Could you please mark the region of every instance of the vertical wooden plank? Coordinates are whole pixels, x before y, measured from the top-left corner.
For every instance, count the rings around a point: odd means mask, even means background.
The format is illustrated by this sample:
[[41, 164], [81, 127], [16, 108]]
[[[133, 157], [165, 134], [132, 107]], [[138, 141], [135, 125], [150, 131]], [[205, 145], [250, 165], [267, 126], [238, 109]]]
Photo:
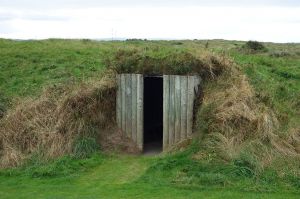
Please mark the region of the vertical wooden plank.
[[194, 83], [195, 93], [198, 93], [198, 91], [201, 80], [200, 76], [194, 76]]
[[117, 97], [116, 102], [116, 120], [118, 129], [121, 129], [122, 128], [121, 119], [121, 112], [122, 114], [121, 107], [121, 78], [119, 74], [116, 75], [117, 85], [117, 94], [116, 99]]
[[169, 94], [169, 75], [164, 75], [163, 78], [163, 148], [164, 150], [168, 148], [169, 140], [169, 99], [170, 101]]
[[126, 94], [125, 79], [125, 75], [123, 74], [121, 74], [121, 88], [120, 86], [121, 90], [121, 120], [122, 120], [121, 122], [122, 132], [126, 133], [125, 132], [126, 128], [126, 111], [125, 113], [126, 107], [126, 97], [125, 99]]
[[142, 150], [143, 150], [143, 136], [144, 130], [143, 132], [144, 126], [143, 128], [144, 123], [143, 114], [144, 114], [143, 107], [144, 89], [144, 86], [143, 75], [139, 74], [137, 74], [137, 144], [139, 149]]
[[187, 86], [188, 81], [188, 77], [186, 76], [181, 76], [181, 110], [181, 140], [183, 140], [187, 138], [187, 106], [188, 84]]
[[174, 101], [175, 95], [175, 77], [174, 75], [170, 75], [169, 78], [169, 95], [170, 99], [169, 104], [169, 145], [170, 145], [174, 144], [175, 132], [174, 130], [175, 126], [175, 99]]
[[192, 133], [193, 119], [193, 112], [194, 94], [194, 77], [192, 76], [188, 76], [188, 89], [187, 112], [187, 137], [191, 137]]
[[132, 138], [135, 143], [137, 142], [137, 132], [136, 134], [137, 126], [137, 76], [136, 74], [132, 74], [132, 81], [131, 85], [132, 91], [132, 126]]
[[126, 74], [126, 133], [129, 138], [131, 138], [132, 134], [132, 117], [131, 113], [132, 109], [131, 107], [132, 103], [132, 97], [131, 92], [132, 94], [131, 81], [131, 74]]
[[175, 77], [175, 99], [174, 103], [175, 107], [175, 143], [179, 142], [180, 140], [180, 136], [181, 126], [180, 128], [181, 122], [181, 96], [180, 81], [180, 77], [181, 76], [177, 75]]

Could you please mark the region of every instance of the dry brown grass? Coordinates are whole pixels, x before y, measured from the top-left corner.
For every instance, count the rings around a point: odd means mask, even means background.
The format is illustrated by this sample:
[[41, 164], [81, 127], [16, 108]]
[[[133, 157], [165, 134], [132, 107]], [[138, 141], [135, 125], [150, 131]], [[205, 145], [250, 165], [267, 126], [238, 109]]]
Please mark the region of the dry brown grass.
[[42, 153], [44, 158], [53, 158], [71, 153], [74, 140], [79, 136], [91, 136], [100, 135], [102, 131], [107, 131], [114, 126], [115, 104], [115, 91], [116, 87], [113, 73], [104, 75], [99, 81], [88, 82], [80, 85], [61, 88], [55, 87], [45, 90], [39, 98], [35, 99], [27, 99], [18, 104], [14, 109], [10, 110], [6, 116], [1, 120], [0, 131], [0, 146], [1, 157], [0, 167], [6, 167], [17, 166], [23, 163], [26, 158], [35, 153]]
[[238, 158], [241, 154], [245, 152], [256, 159], [264, 167], [270, 164], [277, 156], [287, 156], [300, 157], [299, 148], [300, 138], [299, 130], [293, 129], [286, 138], [281, 137], [279, 130], [280, 125], [276, 116], [271, 109], [259, 102], [253, 89], [244, 75], [234, 66], [233, 66], [213, 82], [206, 82], [204, 89], [204, 95], [201, 108], [198, 113], [198, 120], [196, 125], [205, 146], [216, 152], [219, 156], [228, 161]]
[[109, 129], [108, 131], [104, 132], [101, 133], [99, 137], [99, 142], [101, 143], [102, 149], [105, 152], [113, 152], [129, 154], [137, 154], [141, 153], [140, 149], [139, 149], [134, 141], [126, 136], [126, 135], [116, 128], [112, 128], [114, 129]]

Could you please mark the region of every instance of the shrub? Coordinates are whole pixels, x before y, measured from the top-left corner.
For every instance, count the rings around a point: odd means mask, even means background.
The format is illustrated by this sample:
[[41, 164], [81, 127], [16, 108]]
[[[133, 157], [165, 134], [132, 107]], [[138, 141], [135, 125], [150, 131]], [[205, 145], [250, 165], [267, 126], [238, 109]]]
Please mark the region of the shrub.
[[90, 39], [82, 39], [80, 40], [84, 43], [89, 43], [93, 41]]
[[261, 42], [255, 41], [249, 41], [245, 43], [242, 47], [242, 49], [243, 49], [250, 52], [266, 52], [267, 50], [267, 49]]
[[292, 55], [288, 52], [284, 51], [274, 51], [269, 54], [271, 57], [277, 57], [275, 58], [283, 57], [287, 57]]
[[206, 49], [208, 49], [209, 45], [209, 41], [206, 41], [205, 46]]
[[131, 38], [132, 39], [127, 39], [124, 41], [129, 42], [138, 42], [147, 41], [147, 39], [143, 39]]
[[173, 43], [172, 41], [172, 45], [183, 45], [183, 42], [178, 41], [174, 41]]

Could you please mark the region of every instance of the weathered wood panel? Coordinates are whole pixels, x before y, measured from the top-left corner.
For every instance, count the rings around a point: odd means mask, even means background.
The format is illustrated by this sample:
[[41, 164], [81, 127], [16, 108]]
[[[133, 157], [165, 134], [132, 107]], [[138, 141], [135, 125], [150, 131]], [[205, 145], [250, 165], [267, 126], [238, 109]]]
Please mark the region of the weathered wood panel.
[[132, 117], [132, 138], [135, 143], [137, 140], [137, 77], [136, 75], [132, 75], [131, 79], [132, 81], [131, 85], [132, 91], [132, 113], [131, 111]]
[[132, 102], [132, 98], [131, 93], [132, 93], [131, 80], [131, 76], [130, 74], [126, 74], [126, 111], [126, 130], [125, 130], [128, 137], [131, 137], [132, 133], [131, 129], [132, 125], [131, 110], [132, 112], [131, 106]]
[[188, 89], [187, 102], [187, 137], [190, 137], [192, 135], [193, 117], [193, 109], [194, 93], [194, 89], [195, 85], [194, 84], [194, 79], [196, 79], [192, 76], [189, 76], [188, 79], [188, 86], [187, 91]]
[[122, 128], [122, 124], [121, 119], [122, 121], [122, 116], [121, 114], [122, 112], [121, 107], [122, 109], [121, 101], [122, 103], [122, 98], [121, 91], [122, 91], [120, 87], [121, 85], [121, 76], [119, 75], [116, 76], [117, 84], [117, 91], [116, 108], [116, 119], [119, 130], [120, 129]]
[[175, 126], [175, 92], [175, 76], [171, 75], [169, 77], [169, 111], [169, 119], [168, 123], [169, 129], [169, 145], [170, 145], [174, 144], [175, 132], [174, 130]]
[[169, 92], [169, 75], [164, 75], [163, 78], [163, 125], [163, 149], [165, 149], [168, 147], [169, 143], [169, 107], [169, 99], [170, 101]]
[[180, 80], [181, 80], [180, 76], [175, 76], [175, 103], [174, 101], [175, 109], [175, 138], [174, 142], [176, 143], [180, 141], [180, 135], [181, 127], [180, 129], [181, 121], [181, 93]]
[[187, 76], [167, 75], [163, 75], [164, 81], [164, 114], [163, 141], [163, 148], [166, 149], [171, 145], [179, 142], [187, 138], [191, 137], [193, 128], [193, 115], [194, 101], [198, 87], [200, 83], [200, 78], [197, 76]]
[[143, 116], [144, 112], [143, 106], [144, 90], [144, 86], [143, 75], [138, 74], [137, 77], [137, 144], [139, 149], [142, 150], [143, 150], [143, 143], [144, 125], [144, 120]]
[[135, 142], [136, 142], [138, 147], [142, 150], [143, 146], [143, 76], [139, 74], [118, 74], [117, 77], [118, 91], [117, 89], [116, 111], [117, 123], [118, 127], [121, 131]]
[[188, 91], [187, 86], [187, 76], [181, 76], [181, 131], [181, 135], [180, 139], [183, 140], [187, 138], [187, 95]]
[[198, 91], [201, 82], [201, 78], [198, 76], [194, 76], [194, 84], [195, 94], [198, 93], [199, 89]]
[[121, 77], [121, 85], [118, 86], [122, 89], [121, 90], [122, 95], [121, 102], [122, 100], [121, 105], [122, 105], [121, 110], [122, 111], [121, 116], [122, 116], [121, 121], [121, 128], [122, 126], [121, 130], [125, 133], [126, 127], [126, 102], [125, 98], [126, 94], [125, 74], [122, 74]]

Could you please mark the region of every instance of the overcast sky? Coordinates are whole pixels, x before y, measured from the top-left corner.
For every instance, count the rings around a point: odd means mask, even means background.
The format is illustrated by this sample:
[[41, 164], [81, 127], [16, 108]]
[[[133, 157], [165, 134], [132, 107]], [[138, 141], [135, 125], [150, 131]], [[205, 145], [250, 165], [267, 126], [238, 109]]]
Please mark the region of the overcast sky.
[[27, 39], [64, 38], [89, 38], [93, 39], [108, 38], [137, 38], [160, 39], [220, 39], [253, 40], [279, 42], [300, 42], [300, 0], [254, 0], [250, 1], [238, 0], [122, 0], [85, 0], [81, 1], [77, 0], [0, 0], [0, 38]]

